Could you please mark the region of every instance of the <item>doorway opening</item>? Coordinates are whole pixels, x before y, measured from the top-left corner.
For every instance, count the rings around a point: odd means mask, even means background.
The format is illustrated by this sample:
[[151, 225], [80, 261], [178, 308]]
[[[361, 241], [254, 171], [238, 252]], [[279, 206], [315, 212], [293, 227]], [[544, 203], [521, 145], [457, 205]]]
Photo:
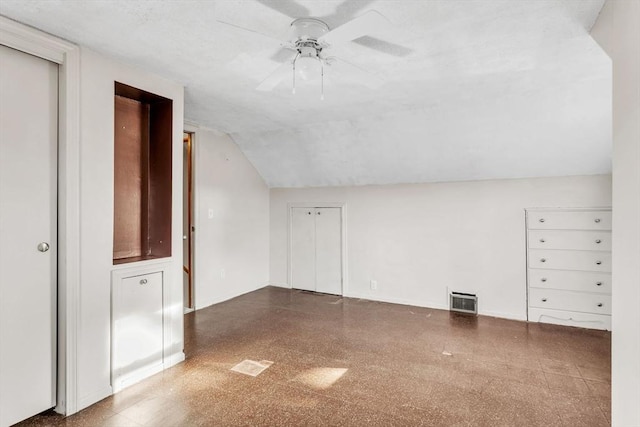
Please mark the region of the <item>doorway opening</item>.
[[184, 132], [183, 135], [183, 280], [184, 312], [189, 312], [195, 310], [194, 293], [194, 233], [195, 231], [193, 213], [194, 208], [193, 198], [194, 194], [193, 189], [193, 152], [194, 132]]

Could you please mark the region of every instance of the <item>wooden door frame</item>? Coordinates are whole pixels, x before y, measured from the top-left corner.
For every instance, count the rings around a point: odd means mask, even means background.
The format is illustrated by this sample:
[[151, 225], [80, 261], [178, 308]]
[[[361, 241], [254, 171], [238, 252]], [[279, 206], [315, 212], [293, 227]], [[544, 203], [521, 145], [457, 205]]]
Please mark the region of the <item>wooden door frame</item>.
[[347, 206], [345, 202], [291, 202], [287, 204], [287, 228], [288, 232], [287, 241], [287, 286], [292, 289], [292, 264], [291, 259], [292, 251], [293, 225], [292, 217], [294, 208], [339, 208], [341, 221], [341, 272], [342, 278], [341, 295], [347, 297], [348, 293], [347, 238]]
[[191, 205], [191, 224], [195, 229], [191, 236], [191, 258], [190, 275], [192, 298], [192, 310], [196, 310], [196, 303], [197, 293], [196, 284], [198, 264], [197, 259], [197, 249], [198, 237], [196, 232], [198, 228], [199, 215], [198, 210], [199, 206], [198, 199], [198, 191], [199, 187], [198, 176], [196, 172], [199, 168], [197, 152], [199, 125], [194, 122], [184, 120], [183, 132], [191, 134], [191, 158], [192, 174], [191, 178], [192, 192], [190, 197]]
[[66, 41], [0, 16], [0, 44], [52, 62], [59, 65], [58, 92], [58, 160], [57, 165], [58, 187], [58, 227], [57, 292], [58, 296], [57, 315], [57, 375], [56, 412], [68, 415], [77, 412], [77, 339], [79, 308], [80, 246], [80, 71], [80, 52], [79, 47]]
[[[194, 295], [194, 279], [193, 275], [194, 271], [193, 264], [194, 240], [194, 219], [193, 215], [194, 189], [194, 176], [193, 172], [194, 168], [194, 161], [193, 150], [194, 146], [195, 132], [184, 130], [184, 134], [189, 136], [182, 142], [187, 144], [187, 163], [186, 167], [188, 183], [187, 186], [187, 223], [188, 221], [187, 234], [188, 248], [186, 272], [189, 278], [188, 301], [184, 308], [189, 311], [193, 311], [195, 306]], [[183, 272], [185, 268], [184, 259], [185, 255], [183, 252]], [[184, 217], [183, 219], [183, 228], [184, 226]]]

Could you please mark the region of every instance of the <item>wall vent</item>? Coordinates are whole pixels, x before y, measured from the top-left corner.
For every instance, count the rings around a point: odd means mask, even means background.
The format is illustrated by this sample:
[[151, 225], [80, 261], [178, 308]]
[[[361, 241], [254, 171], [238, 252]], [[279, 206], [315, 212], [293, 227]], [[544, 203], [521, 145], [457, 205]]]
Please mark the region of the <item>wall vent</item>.
[[457, 292], [450, 292], [450, 310], [457, 312], [473, 314], [477, 314], [477, 296], [473, 294]]

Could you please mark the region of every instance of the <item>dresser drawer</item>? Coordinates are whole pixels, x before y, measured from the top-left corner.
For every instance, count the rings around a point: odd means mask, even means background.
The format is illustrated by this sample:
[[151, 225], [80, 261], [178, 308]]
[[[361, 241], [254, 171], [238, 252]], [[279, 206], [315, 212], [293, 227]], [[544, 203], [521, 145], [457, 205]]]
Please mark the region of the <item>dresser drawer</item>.
[[528, 264], [530, 268], [546, 269], [575, 270], [606, 272], [611, 272], [611, 252], [585, 251], [555, 250], [529, 249]]
[[529, 229], [551, 229], [584, 230], [611, 230], [611, 211], [539, 211], [531, 210], [527, 212], [527, 223]]
[[571, 249], [580, 250], [611, 251], [611, 231], [605, 231], [566, 230], [530, 230], [528, 236], [528, 247], [534, 249]]
[[611, 316], [598, 314], [576, 312], [561, 310], [554, 310], [530, 307], [528, 310], [528, 320], [533, 322], [548, 323], [570, 326], [606, 330], [611, 330]]
[[566, 290], [591, 292], [607, 294], [611, 295], [611, 273], [605, 273], [581, 271], [546, 270], [544, 269], [529, 269], [528, 274], [528, 282], [530, 287]]
[[607, 295], [576, 292], [570, 291], [546, 289], [534, 288], [529, 288], [529, 306], [548, 309], [573, 311], [586, 313], [607, 314], [611, 314], [611, 296]]

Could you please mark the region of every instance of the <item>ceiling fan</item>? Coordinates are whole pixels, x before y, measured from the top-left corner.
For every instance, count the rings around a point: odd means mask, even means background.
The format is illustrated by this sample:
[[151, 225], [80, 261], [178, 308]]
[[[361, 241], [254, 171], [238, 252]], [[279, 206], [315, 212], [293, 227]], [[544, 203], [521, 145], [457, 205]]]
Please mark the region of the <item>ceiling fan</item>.
[[[379, 77], [345, 60], [329, 54], [332, 47], [366, 37], [375, 41], [370, 35], [391, 27], [391, 23], [379, 12], [371, 10], [335, 28], [331, 29], [326, 21], [336, 21], [337, 15], [343, 15], [347, 6], [353, 11], [354, 2], [347, 0], [337, 7], [336, 14], [321, 18], [311, 17], [299, 17], [292, 20], [285, 41], [278, 38], [222, 21], [218, 22], [276, 40], [284, 50], [284, 59], [280, 51], [274, 59], [284, 62], [255, 88], [260, 91], [270, 91], [288, 77], [292, 79], [292, 92], [295, 93], [297, 75], [303, 78], [313, 73], [320, 78], [321, 92], [321, 100], [324, 96], [324, 78], [325, 66], [333, 66], [332, 71], [338, 68], [340, 74], [349, 74], [360, 83], [372, 88], [378, 88], [383, 82]], [[294, 15], [301, 16], [308, 15], [309, 11], [304, 7], [292, 1], [286, 2], [273, 2], [265, 0], [258, 0], [263, 4], [288, 16]], [[386, 42], [370, 44], [368, 47], [392, 54], [411, 52], [406, 48]], [[358, 2], [355, 7], [358, 9], [370, 2]]]

